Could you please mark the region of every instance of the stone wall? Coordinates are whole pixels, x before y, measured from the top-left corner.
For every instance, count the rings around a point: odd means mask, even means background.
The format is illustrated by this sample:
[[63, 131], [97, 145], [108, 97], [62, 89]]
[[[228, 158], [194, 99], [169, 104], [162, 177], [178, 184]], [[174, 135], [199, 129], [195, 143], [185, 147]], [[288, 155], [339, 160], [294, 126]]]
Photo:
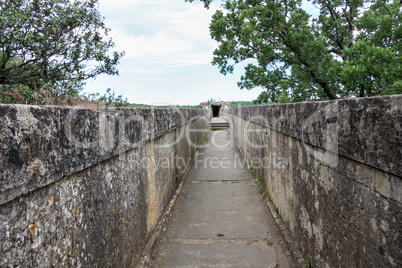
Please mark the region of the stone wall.
[[402, 267], [401, 243], [402, 217], [402, 189], [401, 184], [402, 164], [402, 95], [323, 102], [312, 102], [226, 109], [223, 114], [230, 122], [232, 132], [236, 142], [263, 183], [275, 207], [286, 224], [305, 259], [311, 261], [313, 267]]
[[136, 263], [149, 237], [195, 152], [208, 126], [209, 111], [200, 109], [114, 109], [96, 111], [80, 108], [26, 106], [22, 105], [0, 105], [0, 267], [7, 267], [51, 267], [79, 266], [90, 267], [129, 267]]

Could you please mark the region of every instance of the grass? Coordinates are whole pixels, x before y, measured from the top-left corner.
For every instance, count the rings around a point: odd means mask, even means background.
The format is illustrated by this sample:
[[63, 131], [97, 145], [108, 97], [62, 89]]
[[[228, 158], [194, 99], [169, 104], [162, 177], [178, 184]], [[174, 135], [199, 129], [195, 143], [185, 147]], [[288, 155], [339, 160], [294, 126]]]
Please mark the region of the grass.
[[198, 136], [197, 143], [197, 151], [200, 147], [201, 142], [202, 142], [200, 138]]
[[[249, 168], [252, 173], [254, 178], [256, 178], [259, 184], [259, 185], [258, 189], [261, 194], [263, 193], [264, 183], [263, 179], [262, 179], [261, 175], [257, 174], [257, 173], [256, 169], [252, 166], [250, 159], [248, 159]], [[269, 201], [271, 201], [271, 197], [267, 189], [265, 189], [265, 192], [267, 197]], [[275, 207], [275, 210], [276, 214], [279, 214], [279, 208], [277, 207]], [[310, 267], [309, 265], [308, 267]]]
[[260, 186], [259, 185], [259, 190], [261, 194], [262, 192], [263, 187], [264, 189], [264, 182], [261, 176], [262, 175], [257, 174], [257, 172], [253, 166], [252, 165], [250, 159], [249, 160], [248, 158], [249, 168], [252, 173], [254, 177], [255, 178], [256, 178]]
[[269, 201], [271, 201], [271, 197], [267, 189], [266, 188], [265, 192]]
[[[249, 168], [252, 173], [254, 178], [256, 178], [259, 184], [259, 188], [258, 189], [261, 194], [263, 193], [264, 186], [264, 182], [262, 176], [258, 174], [257, 173], [256, 169], [252, 166], [250, 159], [248, 159]], [[265, 192], [267, 197], [269, 201], [271, 201], [271, 197], [267, 189], [265, 189]], [[279, 209], [277, 213], [278, 215], [279, 211]], [[277, 207], [276, 209], [278, 209]]]
[[174, 180], [172, 180], [172, 192], [174, 193], [176, 189], [176, 187], [175, 187], [177, 183], [178, 179], [180, 179], [180, 174], [176, 174], [174, 171], [172, 174], [172, 176]]
[[209, 141], [207, 137], [207, 131], [206, 133], [205, 131], [204, 136], [203, 138], [198, 137], [197, 140], [197, 150], [199, 149], [201, 144], [203, 141], [203, 139], [208, 142]]

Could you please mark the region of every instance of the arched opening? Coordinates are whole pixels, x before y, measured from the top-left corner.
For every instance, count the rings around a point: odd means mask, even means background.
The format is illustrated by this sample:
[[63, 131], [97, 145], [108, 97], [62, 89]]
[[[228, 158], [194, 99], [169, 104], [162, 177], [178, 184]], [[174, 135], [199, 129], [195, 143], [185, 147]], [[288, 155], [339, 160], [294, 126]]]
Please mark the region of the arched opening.
[[219, 117], [219, 113], [221, 106], [222, 105], [211, 105], [213, 116], [214, 117]]

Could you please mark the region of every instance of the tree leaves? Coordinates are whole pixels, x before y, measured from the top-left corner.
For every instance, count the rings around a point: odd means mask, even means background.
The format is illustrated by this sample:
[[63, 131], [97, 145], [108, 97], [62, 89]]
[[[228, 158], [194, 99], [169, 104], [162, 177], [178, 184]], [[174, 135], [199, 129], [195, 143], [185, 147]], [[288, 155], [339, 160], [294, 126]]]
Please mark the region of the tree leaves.
[[[104, 40], [108, 33], [109, 29], [105, 27], [102, 17], [97, 9], [97, 0], [84, 0], [80, 1], [58, 0], [4, 0], [0, 4], [0, 84], [32, 84], [55, 83], [65, 81], [82, 81], [96, 76], [103, 73], [113, 75], [118, 73], [116, 66], [119, 60], [125, 53], [109, 52], [115, 45], [111, 40]], [[89, 61], [94, 61], [98, 63], [91, 67], [87, 66]]]
[[338, 0], [334, 1], [320, 0], [312, 1], [315, 7], [319, 9], [319, 16], [314, 18], [301, 8], [301, 1], [283, 0], [275, 1], [253, 0], [227, 0], [223, 6], [224, 11], [218, 10], [213, 17], [210, 27], [211, 37], [219, 43], [219, 47], [215, 50], [212, 63], [218, 66], [223, 74], [232, 73], [236, 64], [247, 59], [254, 59], [255, 63], [247, 66], [239, 84], [239, 88], [265, 87], [268, 94], [263, 93], [258, 101], [279, 101], [279, 96], [284, 100], [297, 101], [335, 99], [343, 97], [368, 96], [401, 93], [402, 75], [400, 64], [402, 43], [401, 8], [399, 1], [357, 1]]

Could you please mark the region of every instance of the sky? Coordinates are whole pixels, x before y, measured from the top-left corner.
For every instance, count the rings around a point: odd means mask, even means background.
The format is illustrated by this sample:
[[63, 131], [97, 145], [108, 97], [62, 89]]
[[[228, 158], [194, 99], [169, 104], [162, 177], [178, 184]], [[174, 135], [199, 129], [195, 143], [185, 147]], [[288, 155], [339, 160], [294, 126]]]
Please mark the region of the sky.
[[88, 80], [83, 92], [92, 93], [98, 92], [104, 94], [107, 88], [111, 88], [117, 95], [121, 95], [131, 103], [185, 105], [196, 105], [212, 98], [218, 101], [250, 101], [256, 98], [264, 89], [258, 88], [250, 90], [240, 90], [237, 85], [246, 64], [237, 65], [233, 74], [229, 74], [225, 76], [220, 73], [217, 66], [212, 66], [213, 51], [218, 47], [218, 43], [212, 40], [209, 33], [209, 26], [212, 16], [220, 6], [220, 1], [214, 1], [209, 10], [204, 8], [204, 5], [197, 0], [190, 4], [182, 0], [99, 0], [99, 11], [105, 18], [105, 25], [112, 30], [108, 35], [114, 40], [116, 51], [126, 51], [118, 66], [119, 76], [100, 75], [96, 79]]

